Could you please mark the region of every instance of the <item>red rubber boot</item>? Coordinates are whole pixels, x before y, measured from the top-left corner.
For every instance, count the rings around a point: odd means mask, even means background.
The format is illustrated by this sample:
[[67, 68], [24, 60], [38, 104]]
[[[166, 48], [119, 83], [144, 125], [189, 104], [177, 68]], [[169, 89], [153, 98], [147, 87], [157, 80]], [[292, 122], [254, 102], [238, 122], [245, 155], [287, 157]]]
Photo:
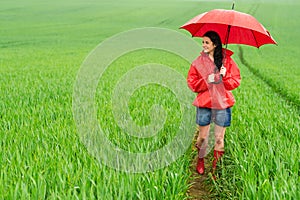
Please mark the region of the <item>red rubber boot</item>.
[[198, 158], [197, 166], [196, 169], [199, 174], [203, 175], [205, 170], [204, 162], [204, 158]]
[[196, 169], [199, 174], [203, 175], [205, 170], [204, 159], [206, 152], [206, 147], [205, 140], [203, 137], [200, 142], [200, 143], [199, 147], [196, 143], [196, 147], [198, 150], [198, 158], [197, 165]]

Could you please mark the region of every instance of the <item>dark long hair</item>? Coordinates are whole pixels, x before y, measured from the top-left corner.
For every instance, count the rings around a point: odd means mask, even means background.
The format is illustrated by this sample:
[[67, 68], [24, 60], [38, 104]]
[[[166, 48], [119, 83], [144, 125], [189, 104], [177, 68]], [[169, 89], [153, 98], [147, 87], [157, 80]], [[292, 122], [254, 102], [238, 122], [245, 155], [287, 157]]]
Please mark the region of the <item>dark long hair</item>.
[[210, 39], [216, 47], [214, 53], [214, 62], [218, 69], [219, 71], [222, 65], [223, 56], [222, 51], [222, 44], [221, 40], [219, 36], [216, 32], [212, 31], [209, 31], [207, 32], [203, 35], [210, 38]]

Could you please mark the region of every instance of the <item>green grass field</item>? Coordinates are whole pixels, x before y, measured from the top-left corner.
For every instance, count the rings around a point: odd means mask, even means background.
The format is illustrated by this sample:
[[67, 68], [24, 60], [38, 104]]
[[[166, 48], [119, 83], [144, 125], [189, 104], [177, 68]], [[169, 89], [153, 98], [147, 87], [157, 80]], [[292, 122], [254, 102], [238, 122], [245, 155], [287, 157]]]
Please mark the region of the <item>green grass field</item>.
[[[167, 167], [147, 173], [128, 173], [115, 170], [98, 161], [87, 150], [85, 145], [81, 142], [75, 122], [72, 107], [74, 83], [82, 63], [92, 50], [104, 40], [118, 33], [136, 28], [151, 27], [168, 28], [190, 36], [187, 31], [177, 29], [188, 20], [199, 13], [215, 8], [231, 9], [231, 1], [162, 0], [142, 1], [132, 0], [99, 1], [91, 0], [36, 1], [2, 0], [0, 4], [0, 128], [0, 199], [173, 199], [188, 199], [188, 191], [192, 177], [190, 166], [195, 153], [190, 147], [183, 155]], [[299, 50], [300, 43], [298, 23], [300, 3], [293, 1], [283, 3], [268, 1], [236, 1], [235, 9], [252, 14], [268, 29], [279, 45], [267, 45], [257, 49], [253, 47], [229, 45], [229, 48], [235, 51], [234, 58], [241, 68], [242, 84], [234, 93], [237, 101], [233, 109], [233, 117], [232, 126], [227, 130], [225, 140], [226, 152], [221, 176], [215, 183], [208, 179], [207, 183], [211, 189], [209, 199], [300, 199], [299, 157], [300, 131], [300, 98], [299, 87], [300, 83]], [[97, 87], [96, 100], [98, 120], [111, 142], [123, 149], [134, 152], [151, 152], [164, 146], [172, 140], [180, 127], [181, 115], [178, 99], [170, 89], [156, 84], [141, 87], [132, 94], [128, 106], [133, 121], [142, 126], [151, 123], [151, 106], [159, 103], [166, 111], [167, 116], [163, 127], [156, 136], [143, 139], [129, 136], [114, 121], [111, 98], [112, 92], [121, 77], [136, 66], [151, 62], [167, 65], [185, 77], [189, 68], [189, 63], [170, 53], [158, 50], [141, 50], [129, 53], [116, 60], [104, 74]]]

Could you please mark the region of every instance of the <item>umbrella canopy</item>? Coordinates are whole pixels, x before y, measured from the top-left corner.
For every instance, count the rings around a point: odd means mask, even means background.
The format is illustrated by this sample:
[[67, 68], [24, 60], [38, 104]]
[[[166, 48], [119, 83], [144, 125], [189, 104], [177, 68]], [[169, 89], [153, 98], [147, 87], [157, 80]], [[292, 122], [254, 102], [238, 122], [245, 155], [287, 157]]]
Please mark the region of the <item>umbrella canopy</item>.
[[233, 10], [216, 9], [203, 13], [193, 18], [179, 28], [189, 31], [193, 37], [202, 37], [208, 31], [213, 31], [217, 32], [220, 36], [223, 44], [243, 44], [253, 46], [258, 48], [265, 44], [276, 44], [276, 42], [269, 33], [264, 26], [260, 23], [251, 15]]

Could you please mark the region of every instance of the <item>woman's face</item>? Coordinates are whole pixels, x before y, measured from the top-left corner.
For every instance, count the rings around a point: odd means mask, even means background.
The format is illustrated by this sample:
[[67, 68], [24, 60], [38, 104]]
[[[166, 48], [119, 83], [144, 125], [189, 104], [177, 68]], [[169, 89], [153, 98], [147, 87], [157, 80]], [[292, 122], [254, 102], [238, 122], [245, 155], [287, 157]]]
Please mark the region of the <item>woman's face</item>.
[[202, 42], [202, 46], [205, 53], [213, 55], [214, 51], [216, 47], [216, 45], [214, 45], [210, 38], [205, 36], [204, 35]]

